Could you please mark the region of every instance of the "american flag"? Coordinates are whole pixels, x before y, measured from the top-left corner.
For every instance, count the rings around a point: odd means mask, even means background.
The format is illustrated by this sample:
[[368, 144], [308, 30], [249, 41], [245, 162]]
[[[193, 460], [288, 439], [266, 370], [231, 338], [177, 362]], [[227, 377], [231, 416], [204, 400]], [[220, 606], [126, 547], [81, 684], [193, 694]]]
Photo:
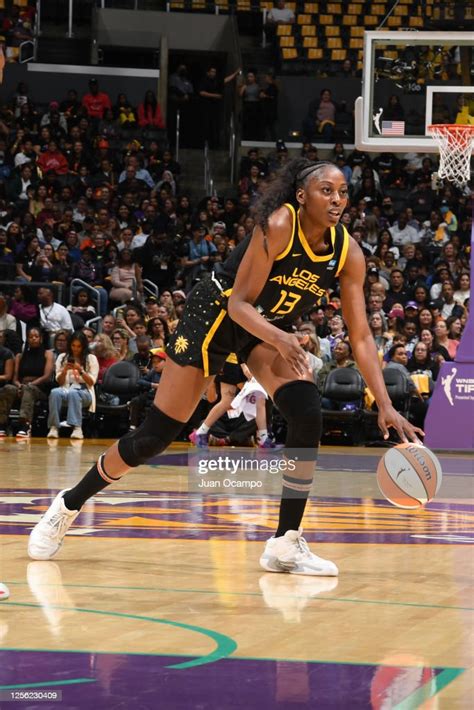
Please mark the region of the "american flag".
[[403, 136], [405, 133], [405, 121], [382, 121], [382, 135], [394, 135]]

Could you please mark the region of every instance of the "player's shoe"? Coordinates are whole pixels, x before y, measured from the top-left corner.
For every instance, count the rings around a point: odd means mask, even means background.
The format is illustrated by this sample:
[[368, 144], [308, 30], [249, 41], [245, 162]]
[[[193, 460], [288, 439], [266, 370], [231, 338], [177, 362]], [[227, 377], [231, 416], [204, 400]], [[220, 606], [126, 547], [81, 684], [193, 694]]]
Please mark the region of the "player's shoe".
[[258, 448], [263, 449], [272, 449], [276, 448], [276, 445], [270, 437], [266, 437], [265, 439], [257, 439], [257, 444]]
[[284, 536], [276, 538], [272, 537], [267, 541], [264, 552], [260, 558], [260, 566], [268, 572], [286, 572], [292, 574], [323, 576], [338, 576], [338, 568], [334, 563], [319, 557], [310, 551], [308, 544], [302, 536], [302, 527], [298, 531], [294, 530], [287, 531]]
[[208, 438], [208, 444], [209, 446], [220, 447], [227, 446], [229, 442], [227, 438], [217, 437], [209, 433]]
[[65, 489], [57, 495], [46, 512], [35, 526], [30, 534], [28, 546], [28, 553], [31, 559], [38, 560], [48, 560], [54, 557], [60, 549], [65, 535], [80, 511], [69, 511], [64, 504], [63, 497], [64, 493], [70, 489]]
[[27, 439], [31, 438], [31, 427], [23, 427], [17, 431], [16, 436], [17, 439]]
[[0, 438], [5, 438], [6, 436], [6, 430], [4, 429], [0, 429]]
[[2, 601], [8, 599], [10, 595], [8, 587], [4, 584], [0, 582], [0, 601]]
[[196, 430], [193, 430], [188, 438], [196, 447], [201, 448], [208, 448], [208, 434], [198, 434]]

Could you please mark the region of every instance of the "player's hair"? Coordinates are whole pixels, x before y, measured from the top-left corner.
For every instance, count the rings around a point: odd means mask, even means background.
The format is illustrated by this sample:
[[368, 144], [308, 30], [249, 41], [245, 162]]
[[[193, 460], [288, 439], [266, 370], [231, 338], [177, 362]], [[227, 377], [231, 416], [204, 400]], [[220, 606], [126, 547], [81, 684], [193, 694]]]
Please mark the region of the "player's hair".
[[265, 232], [268, 226], [268, 220], [272, 213], [286, 203], [290, 203], [297, 207], [296, 190], [301, 187], [306, 187], [309, 180], [318, 177], [320, 171], [328, 166], [337, 167], [329, 161], [320, 161], [314, 162], [304, 158], [297, 158], [290, 161], [276, 173], [274, 178], [268, 183], [261, 197], [256, 204], [253, 211], [255, 222]]

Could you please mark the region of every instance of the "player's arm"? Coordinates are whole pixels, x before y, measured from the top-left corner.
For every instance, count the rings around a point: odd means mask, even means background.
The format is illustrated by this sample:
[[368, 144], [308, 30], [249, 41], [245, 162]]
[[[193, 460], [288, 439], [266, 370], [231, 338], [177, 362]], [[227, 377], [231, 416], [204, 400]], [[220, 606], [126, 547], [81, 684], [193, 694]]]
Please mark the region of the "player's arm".
[[388, 427], [395, 427], [402, 441], [406, 442], [408, 438], [416, 443], [420, 443], [416, 433], [424, 434], [422, 430], [413, 426], [393, 408], [385, 386], [374, 340], [369, 328], [367, 320], [363, 287], [366, 271], [366, 266], [363, 254], [357, 243], [351, 237], [346, 261], [340, 275], [340, 286], [342, 307], [344, 320], [347, 326], [353, 353], [359, 369], [364, 379], [375, 398], [379, 409], [378, 424], [383, 433], [384, 438], [388, 438]]
[[275, 347], [298, 375], [304, 376], [308, 368], [306, 356], [295, 335], [284, 332], [270, 323], [254, 309], [254, 304], [266, 283], [276, 256], [284, 250], [291, 236], [291, 231], [293, 227], [291, 215], [286, 207], [281, 207], [270, 217], [268, 227], [265, 235], [260, 227], [256, 227], [246, 252], [239, 266], [228, 305], [229, 316], [244, 329], [263, 341]]

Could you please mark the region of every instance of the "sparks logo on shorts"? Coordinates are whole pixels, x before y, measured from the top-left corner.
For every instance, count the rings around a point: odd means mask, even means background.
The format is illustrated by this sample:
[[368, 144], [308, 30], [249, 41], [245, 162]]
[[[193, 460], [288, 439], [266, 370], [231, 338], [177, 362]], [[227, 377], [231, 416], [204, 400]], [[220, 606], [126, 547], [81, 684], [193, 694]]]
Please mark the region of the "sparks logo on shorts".
[[188, 349], [189, 341], [183, 336], [178, 336], [175, 343], [174, 348], [175, 353], [179, 354], [184, 352]]

